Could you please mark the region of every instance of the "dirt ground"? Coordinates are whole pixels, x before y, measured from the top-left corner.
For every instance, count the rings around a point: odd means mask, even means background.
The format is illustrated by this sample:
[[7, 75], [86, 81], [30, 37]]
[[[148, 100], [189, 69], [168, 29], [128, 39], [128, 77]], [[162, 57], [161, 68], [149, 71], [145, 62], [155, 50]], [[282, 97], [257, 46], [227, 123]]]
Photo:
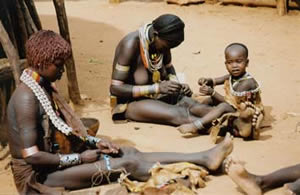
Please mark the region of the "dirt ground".
[[[262, 98], [268, 114], [267, 121], [271, 126], [263, 129], [260, 141], [245, 141], [235, 138], [233, 155], [244, 162], [247, 169], [252, 172], [259, 174], [265, 174], [279, 168], [300, 163], [300, 133], [296, 133], [298, 123], [300, 132], [300, 70], [299, 62], [300, 38], [300, 11], [291, 11], [288, 16], [279, 17], [275, 8], [254, 8], [234, 6], [226, 6], [202, 4], [181, 7], [176, 5], [168, 5], [162, 1], [124, 1], [119, 4], [109, 4], [107, 0], [80, 0], [76, 1], [67, 1], [66, 6], [80, 89], [83, 97], [87, 98], [85, 107], [77, 108], [81, 115], [96, 117], [101, 121], [100, 134], [128, 145], [134, 146], [143, 151], [162, 151], [195, 152], [207, 149], [213, 146], [208, 136], [188, 137], [182, 137], [174, 127], [141, 123], [114, 124], [110, 117], [110, 112], [108, 94], [114, 50], [119, 40], [127, 33], [135, 30], [143, 24], [164, 13], [172, 13], [181, 17], [185, 23], [186, 38], [183, 44], [172, 50], [173, 62], [177, 71], [185, 73], [185, 80], [196, 93], [197, 91], [197, 79], [202, 76], [219, 76], [226, 73], [223, 52], [225, 47], [231, 42], [242, 42], [248, 46], [250, 63], [249, 72], [262, 84]], [[201, 190], [200, 194], [221, 194], [229, 195], [242, 194], [233, 182], [225, 175], [212, 176], [206, 187]], [[44, 29], [51, 29], [58, 32], [55, 12], [52, 1], [38, 1], [36, 4]], [[17, 194], [10, 170], [3, 170], [9, 159], [0, 162], [0, 194]], [[267, 193], [267, 195], [282, 194], [281, 188]], [[218, 87], [218, 91], [223, 92], [222, 87]]]

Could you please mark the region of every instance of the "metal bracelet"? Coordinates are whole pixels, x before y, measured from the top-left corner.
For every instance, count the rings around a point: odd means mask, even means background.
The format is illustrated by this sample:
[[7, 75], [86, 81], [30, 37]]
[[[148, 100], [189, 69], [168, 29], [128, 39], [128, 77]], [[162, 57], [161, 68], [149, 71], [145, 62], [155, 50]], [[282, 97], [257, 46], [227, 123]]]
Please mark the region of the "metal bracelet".
[[199, 119], [193, 122], [193, 123], [197, 128], [199, 130], [205, 129], [204, 128], [202, 121]]
[[22, 154], [23, 158], [26, 158], [35, 154], [39, 152], [39, 150], [37, 146], [35, 144], [34, 146], [27, 148], [22, 149]]
[[211, 97], [215, 95], [216, 91], [214, 89], [213, 92], [211, 95]]
[[93, 136], [87, 135], [86, 138], [86, 142], [92, 146], [96, 146], [97, 143], [101, 141], [101, 139]]
[[58, 168], [62, 168], [71, 166], [81, 164], [81, 161], [80, 154], [76, 153], [72, 154], [68, 154], [66, 155], [58, 154], [60, 159], [59, 166]]

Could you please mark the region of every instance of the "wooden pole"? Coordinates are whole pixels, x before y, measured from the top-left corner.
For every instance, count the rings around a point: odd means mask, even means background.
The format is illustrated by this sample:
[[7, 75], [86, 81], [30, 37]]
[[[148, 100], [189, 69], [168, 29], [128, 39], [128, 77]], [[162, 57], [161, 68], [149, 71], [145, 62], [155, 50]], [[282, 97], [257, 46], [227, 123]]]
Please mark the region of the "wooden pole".
[[[66, 63], [66, 69], [68, 81], [68, 91], [71, 101], [75, 104], [80, 104], [81, 100], [79, 88], [77, 80], [76, 71], [73, 54], [73, 52], [72, 51], [71, 57]], [[61, 36], [71, 44], [70, 36], [69, 31], [67, 17], [65, 9], [64, 0], [53, 0], [54, 5], [55, 7], [57, 18], [58, 23]]]
[[282, 16], [287, 14], [287, 0], [277, 0], [277, 10], [279, 15]]
[[20, 36], [21, 41], [19, 51], [19, 55], [21, 56], [25, 56], [25, 44], [28, 38], [28, 32], [27, 32], [25, 20], [22, 11], [20, 4], [18, 0], [15, 0], [17, 13], [18, 25], [19, 26], [21, 35]]
[[0, 22], [0, 41], [4, 50], [6, 54], [13, 71], [13, 74], [16, 85], [18, 85], [20, 82], [19, 78], [20, 76], [20, 63], [19, 56], [10, 39], [1, 21]]
[[38, 31], [38, 30], [31, 16], [27, 6], [23, 0], [22, 3], [24, 5], [22, 5], [24, 13], [24, 17], [29, 26], [30, 26], [31, 30], [33, 33]]
[[31, 16], [38, 30], [41, 30], [42, 29], [42, 25], [39, 18], [35, 5], [33, 1], [34, 0], [25, 0], [25, 2], [27, 6]]

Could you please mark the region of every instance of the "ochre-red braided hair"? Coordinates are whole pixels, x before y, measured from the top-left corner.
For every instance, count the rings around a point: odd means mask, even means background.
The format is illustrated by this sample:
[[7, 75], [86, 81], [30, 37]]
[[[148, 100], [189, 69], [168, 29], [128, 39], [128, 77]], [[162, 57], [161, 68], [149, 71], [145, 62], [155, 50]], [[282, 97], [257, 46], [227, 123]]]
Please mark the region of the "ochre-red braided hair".
[[61, 60], [66, 61], [71, 55], [71, 48], [69, 43], [58, 34], [52, 31], [48, 30], [42, 30], [33, 34], [27, 41], [25, 46], [26, 50], [26, 56], [29, 66], [37, 69], [41, 69], [45, 68], [50, 64], [54, 64], [55, 60]]

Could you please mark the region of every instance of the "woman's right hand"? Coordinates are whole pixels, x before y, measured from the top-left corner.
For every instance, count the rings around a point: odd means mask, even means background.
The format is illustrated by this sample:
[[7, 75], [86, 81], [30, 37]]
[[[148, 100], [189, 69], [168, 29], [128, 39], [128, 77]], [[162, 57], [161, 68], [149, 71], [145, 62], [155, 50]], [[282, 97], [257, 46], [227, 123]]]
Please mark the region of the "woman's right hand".
[[182, 87], [180, 83], [173, 81], [168, 80], [168, 81], [165, 80], [159, 83], [159, 92], [162, 94], [171, 94], [169, 95], [175, 94], [180, 92], [181, 88]]
[[91, 163], [96, 161], [100, 159], [101, 154], [101, 150], [99, 149], [95, 149], [91, 150], [87, 150], [83, 152], [80, 154], [81, 162], [84, 163]]

